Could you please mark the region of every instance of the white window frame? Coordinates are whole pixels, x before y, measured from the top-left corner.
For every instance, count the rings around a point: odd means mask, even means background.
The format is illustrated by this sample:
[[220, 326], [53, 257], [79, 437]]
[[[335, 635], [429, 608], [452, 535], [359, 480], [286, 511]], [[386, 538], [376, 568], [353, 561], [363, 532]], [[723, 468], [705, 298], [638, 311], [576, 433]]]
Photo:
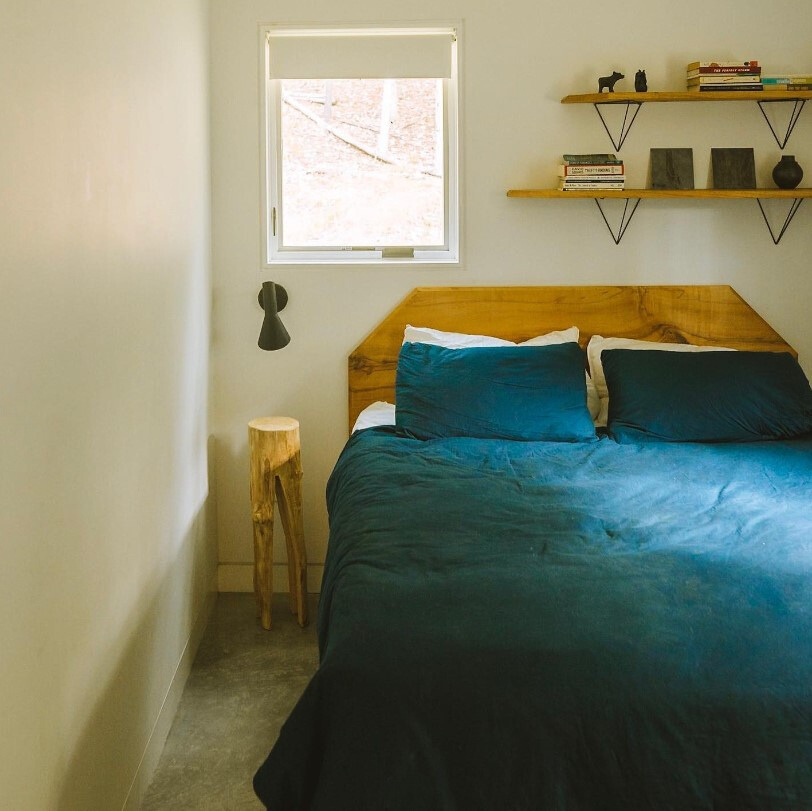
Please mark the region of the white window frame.
[[459, 265], [461, 260], [460, 183], [461, 148], [459, 139], [461, 86], [460, 77], [461, 47], [461, 23], [444, 22], [427, 24], [419, 23], [352, 26], [353, 30], [363, 29], [372, 32], [395, 32], [443, 29], [453, 31], [451, 79], [443, 79], [445, 221], [446, 245], [440, 250], [412, 250], [412, 246], [378, 248], [336, 247], [298, 249], [281, 247], [281, 229], [283, 208], [281, 166], [281, 88], [279, 80], [269, 80], [269, 33], [276, 30], [311, 32], [346, 30], [348, 26], [292, 26], [267, 24], [260, 26], [260, 83], [262, 103], [261, 129], [262, 157], [262, 250], [263, 266], [269, 268], [284, 264], [332, 264]]

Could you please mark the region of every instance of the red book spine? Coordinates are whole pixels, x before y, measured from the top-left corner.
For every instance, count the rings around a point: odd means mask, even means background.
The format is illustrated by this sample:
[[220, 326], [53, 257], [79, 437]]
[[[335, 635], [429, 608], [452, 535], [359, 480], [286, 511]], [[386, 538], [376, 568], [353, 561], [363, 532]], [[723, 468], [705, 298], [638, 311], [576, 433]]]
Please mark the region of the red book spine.
[[622, 175], [624, 172], [624, 164], [616, 164], [562, 165], [559, 172], [560, 176], [569, 177], [593, 177], [596, 175], [611, 175], [609, 176]]
[[688, 73], [711, 74], [735, 74], [739, 73], [750, 74], [761, 74], [761, 68], [757, 66], [740, 65], [735, 67], [702, 67], [690, 69]]

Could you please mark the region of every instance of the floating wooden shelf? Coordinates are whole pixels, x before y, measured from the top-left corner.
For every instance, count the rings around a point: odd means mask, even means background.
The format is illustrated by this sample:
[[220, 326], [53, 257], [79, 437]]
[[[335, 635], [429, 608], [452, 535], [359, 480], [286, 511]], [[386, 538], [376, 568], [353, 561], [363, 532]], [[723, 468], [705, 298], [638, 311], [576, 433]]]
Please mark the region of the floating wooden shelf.
[[[513, 198], [538, 199], [594, 199], [604, 221], [615, 243], [619, 244], [639, 204], [642, 199], [755, 199], [774, 243], [778, 244], [804, 199], [812, 197], [812, 188], [806, 187], [789, 190], [779, 189], [742, 189], [738, 190], [710, 189], [675, 190], [637, 189], [611, 190], [581, 190], [565, 191], [549, 189], [512, 189], [507, 192], [507, 196]], [[780, 230], [776, 233], [770, 223], [761, 201], [767, 199], [782, 199], [791, 201], [791, 207]], [[602, 200], [611, 198], [626, 200], [619, 225], [615, 230], [611, 227], [601, 204]], [[629, 210], [629, 201], [635, 202]]]
[[[561, 99], [562, 104], [592, 104], [596, 111], [615, 149], [621, 149], [641, 107], [646, 102], [715, 102], [755, 101], [780, 149], [784, 149], [807, 100], [812, 99], [812, 91], [763, 91], [668, 91], [595, 93], [568, 95]], [[779, 135], [766, 113], [765, 105], [780, 102], [793, 104], [786, 130]], [[626, 111], [617, 138], [612, 134], [600, 108], [604, 105], [621, 105], [626, 104]], [[634, 111], [630, 118], [629, 113], [632, 106]]]
[[637, 102], [685, 102], [708, 101], [791, 101], [812, 99], [812, 91], [727, 91], [711, 92], [689, 91], [653, 91], [640, 93], [634, 92], [595, 93], [567, 95], [561, 99], [561, 103], [566, 104], [588, 103], [593, 104], [603, 104]]

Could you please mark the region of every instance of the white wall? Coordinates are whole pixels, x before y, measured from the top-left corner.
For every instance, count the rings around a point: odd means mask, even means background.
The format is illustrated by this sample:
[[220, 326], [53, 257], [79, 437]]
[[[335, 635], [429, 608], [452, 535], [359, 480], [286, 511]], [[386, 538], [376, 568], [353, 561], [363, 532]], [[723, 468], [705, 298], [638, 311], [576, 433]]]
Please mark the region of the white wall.
[[[0, 719], [0, 806], [18, 811], [120, 809], [129, 790], [135, 806], [150, 758], [133, 780], [182, 655], [211, 602], [216, 554], [208, 484], [208, 419], [210, 291], [207, 5], [201, 0], [58, 3], [37, 0], [4, 0], [0, 17], [0, 425]], [[166, 727], [157, 729], [151, 758]]]
[[[781, 245], [774, 247], [754, 201], [644, 201], [620, 247], [612, 243], [593, 201], [509, 201], [504, 191], [519, 187], [554, 187], [556, 166], [563, 152], [613, 151], [591, 105], [560, 105], [563, 95], [596, 90], [596, 78], [618, 68], [628, 77], [617, 89], [632, 89], [635, 69], [645, 68], [650, 89], [683, 89], [685, 65], [694, 59], [757, 58], [771, 71], [812, 71], [808, 40], [812, 7], [780, 0], [766, 7], [750, 0], [724, 0], [611, 4], [590, 0], [577, 4], [532, 0], [416, 0], [406, 6], [393, 0], [212, 0], [212, 123], [215, 419], [221, 589], [251, 589], [251, 529], [246, 490], [246, 422], [256, 415], [291, 415], [301, 420], [308, 555], [313, 564], [323, 561], [327, 535], [324, 484], [346, 437], [346, 357], [365, 335], [411, 288], [419, 285], [725, 283], [733, 285], [800, 353], [808, 374], [812, 371], [812, 328], [807, 314], [812, 286], [809, 264], [812, 211], [802, 207]], [[360, 21], [402, 21], [406, 15], [414, 20], [464, 19], [463, 195], [465, 264], [458, 270], [284, 267], [262, 271], [260, 252], [258, 23], [338, 23]], [[760, 185], [771, 186], [769, 172], [781, 155], [755, 103], [645, 105], [621, 154], [627, 162], [630, 187], [645, 186], [649, 147], [693, 147], [698, 186], [706, 186], [710, 147], [754, 146]], [[255, 299], [263, 278], [283, 283], [291, 297], [283, 318], [293, 340], [285, 350], [267, 354], [255, 347], [262, 316]], [[795, 154], [812, 179], [812, 113], [805, 111], [785, 153]], [[319, 581], [320, 566], [311, 567], [311, 586]]]

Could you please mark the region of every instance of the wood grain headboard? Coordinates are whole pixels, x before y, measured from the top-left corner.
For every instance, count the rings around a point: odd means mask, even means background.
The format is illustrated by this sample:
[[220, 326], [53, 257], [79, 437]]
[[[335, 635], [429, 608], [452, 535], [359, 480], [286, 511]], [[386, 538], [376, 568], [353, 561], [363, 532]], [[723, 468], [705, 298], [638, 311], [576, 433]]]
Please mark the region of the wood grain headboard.
[[449, 331], [490, 335], [518, 342], [540, 334], [577, 325], [580, 330], [580, 342], [584, 347], [593, 334], [699, 345], [723, 345], [742, 350], [783, 351], [798, 355], [731, 287], [723, 285], [705, 286], [571, 286], [527, 287], [430, 287], [413, 289], [370, 333], [349, 357], [349, 430], [363, 408], [380, 399], [395, 403], [395, 380], [397, 361], [406, 323]]

